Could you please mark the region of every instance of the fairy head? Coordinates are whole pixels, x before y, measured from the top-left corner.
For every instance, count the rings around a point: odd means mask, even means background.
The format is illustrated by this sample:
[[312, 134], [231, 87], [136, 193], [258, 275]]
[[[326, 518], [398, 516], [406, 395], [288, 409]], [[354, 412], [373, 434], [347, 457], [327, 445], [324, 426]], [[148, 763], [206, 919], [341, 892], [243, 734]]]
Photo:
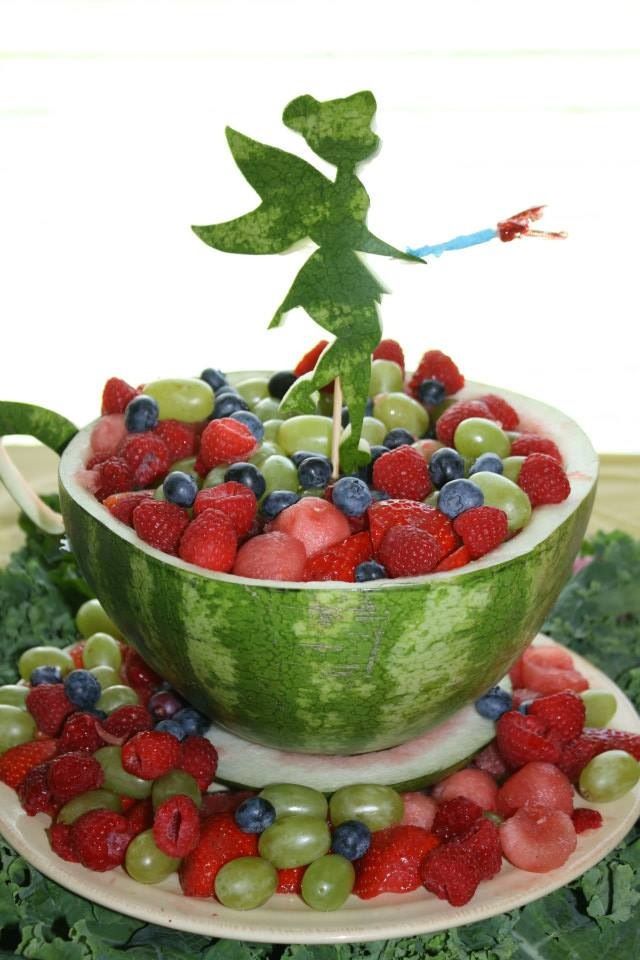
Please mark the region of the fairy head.
[[361, 91], [345, 98], [320, 102], [310, 95], [300, 96], [289, 103], [283, 112], [283, 123], [302, 135], [312, 150], [319, 156], [338, 167], [347, 166], [352, 167], [373, 154], [379, 146], [379, 137], [372, 131], [371, 126], [376, 107], [375, 99], [371, 91]]

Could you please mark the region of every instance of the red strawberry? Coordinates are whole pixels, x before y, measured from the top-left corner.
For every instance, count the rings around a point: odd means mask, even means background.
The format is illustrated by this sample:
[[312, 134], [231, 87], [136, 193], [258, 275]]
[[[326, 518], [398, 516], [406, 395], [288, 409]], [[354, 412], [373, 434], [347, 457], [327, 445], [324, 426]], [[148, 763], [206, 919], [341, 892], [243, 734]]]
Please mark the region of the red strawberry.
[[100, 788], [104, 781], [104, 773], [101, 765], [94, 757], [82, 752], [64, 753], [50, 761], [48, 773], [49, 786], [54, 799], [58, 804], [64, 804], [74, 797], [91, 790]]
[[213, 896], [213, 886], [217, 873], [222, 866], [231, 860], [244, 856], [256, 856], [258, 852], [258, 835], [244, 833], [236, 824], [232, 813], [221, 813], [209, 818], [202, 824], [200, 840], [196, 848], [183, 859], [179, 874], [181, 886], [184, 894], [188, 896], [209, 897]]
[[181, 538], [189, 523], [189, 515], [186, 510], [170, 502], [145, 498], [133, 511], [132, 516], [133, 526], [140, 539], [152, 546], [169, 554], [176, 555]]
[[610, 750], [622, 750], [634, 756], [636, 760], [640, 761], [640, 735], [628, 732], [611, 729], [585, 728], [581, 735], [574, 740], [563, 745], [557, 765], [573, 783], [578, 781], [581, 771], [593, 757]]
[[466, 834], [459, 839], [444, 844], [427, 855], [422, 864], [420, 872], [422, 881], [426, 889], [455, 906], [462, 906], [472, 898], [480, 882], [492, 878], [501, 870], [502, 858], [500, 838], [497, 827], [487, 819], [481, 818], [474, 823]]
[[69, 862], [79, 862], [79, 858], [75, 850], [72, 839], [72, 825], [59, 822], [61, 823], [54, 823], [46, 830], [52, 850], [62, 859]]
[[196, 452], [196, 430], [195, 425], [171, 419], [167, 419], [159, 422], [153, 430], [154, 434], [164, 442], [169, 452], [171, 463], [190, 457]]
[[297, 378], [305, 374], [313, 371], [320, 356], [329, 343], [327, 340], [321, 340], [300, 359], [296, 365], [293, 372]]
[[133, 474], [125, 460], [119, 457], [111, 457], [95, 465], [96, 480], [97, 484], [95, 492], [96, 498], [101, 501], [112, 495], [131, 490], [134, 482]]
[[453, 437], [458, 426], [463, 420], [474, 417], [478, 417], [491, 420], [496, 420], [488, 406], [483, 401], [477, 400], [456, 401], [441, 414], [436, 423], [436, 431], [437, 439], [449, 447], [453, 446]]
[[39, 730], [48, 736], [54, 737], [58, 735], [67, 716], [76, 711], [76, 707], [66, 696], [63, 684], [40, 684], [30, 690], [26, 698], [26, 707], [33, 717]]
[[196, 496], [193, 506], [194, 515], [198, 516], [206, 510], [212, 508], [222, 513], [230, 519], [239, 538], [248, 534], [252, 527], [256, 518], [258, 505], [256, 496], [245, 484], [229, 481], [210, 488], [201, 489]]
[[80, 752], [91, 754], [106, 744], [96, 728], [96, 717], [88, 713], [78, 712], [72, 714], [65, 720], [59, 740], [59, 754]]
[[0, 780], [16, 790], [31, 769], [53, 758], [57, 751], [57, 741], [52, 739], [30, 741], [10, 748], [0, 757]]
[[214, 779], [218, 762], [218, 754], [215, 748], [207, 738], [201, 736], [193, 735], [185, 738], [180, 745], [180, 752], [178, 767], [193, 776], [201, 790], [205, 791]]
[[181, 559], [207, 569], [224, 572], [229, 572], [233, 567], [237, 550], [237, 534], [230, 518], [216, 509], [207, 509], [192, 521], [182, 535], [178, 552]]
[[144, 500], [153, 499], [154, 490], [142, 490], [140, 491], [132, 491], [113, 494], [102, 500], [103, 504], [110, 512], [115, 517], [125, 523], [129, 526], [133, 526], [132, 518], [134, 509]]
[[385, 535], [376, 556], [379, 561], [384, 566], [391, 577], [417, 576], [428, 573], [434, 570], [441, 558], [441, 549], [436, 539], [430, 534], [410, 526], [398, 526], [390, 529]]
[[503, 398], [493, 394], [487, 394], [477, 399], [485, 403], [489, 408], [495, 420], [501, 424], [503, 429], [511, 431], [517, 428], [519, 421], [519, 416], [513, 407]]
[[42, 812], [55, 816], [60, 806], [54, 799], [49, 784], [49, 760], [31, 768], [26, 774], [18, 786], [17, 791], [21, 805], [29, 816]]
[[278, 869], [278, 886], [276, 890], [276, 894], [300, 894], [301, 888], [302, 878], [306, 869], [305, 865], [300, 867]]
[[569, 690], [562, 692], [536, 698], [527, 710], [529, 714], [538, 718], [546, 724], [548, 734], [554, 739], [562, 743], [575, 739], [583, 730], [586, 714], [584, 700], [572, 691]]
[[370, 848], [355, 864], [356, 876], [353, 893], [363, 899], [369, 899], [385, 892], [401, 893], [417, 889], [420, 884], [420, 865], [424, 857], [438, 845], [439, 841], [433, 834], [419, 827], [408, 825], [399, 825], [377, 831], [372, 834]]
[[74, 662], [74, 666], [78, 669], [82, 669], [84, 665], [83, 660], [83, 654], [86, 641], [83, 640], [76, 643], [68, 652]]
[[511, 456], [528, 456], [533, 453], [538, 453], [550, 456], [560, 464], [564, 463], [559, 449], [553, 440], [537, 434], [531, 434], [525, 433], [514, 439], [511, 446]]
[[257, 449], [258, 443], [246, 424], [228, 417], [211, 420], [205, 428], [200, 439], [199, 459], [207, 471], [222, 463], [233, 463], [247, 460]]
[[104, 809], [94, 809], [82, 815], [73, 823], [71, 833], [71, 842], [77, 853], [79, 861], [87, 868], [101, 872], [115, 868], [123, 863], [128, 845], [131, 840], [131, 834], [126, 816]]
[[395, 340], [391, 339], [382, 339], [372, 354], [372, 360], [382, 359], [394, 362], [401, 368], [404, 374], [405, 368], [405, 362], [403, 350], [399, 343]]
[[393, 449], [377, 458], [373, 467], [373, 481], [374, 487], [387, 493], [390, 497], [415, 500], [422, 500], [432, 491], [432, 484], [427, 463], [417, 450], [407, 445]]
[[439, 805], [431, 828], [433, 833], [443, 842], [460, 837], [467, 833], [470, 828], [483, 814], [483, 808], [468, 797], [458, 796], [444, 801]]
[[445, 514], [433, 507], [411, 500], [400, 499], [375, 502], [367, 511], [371, 539], [374, 551], [377, 551], [385, 534], [392, 526], [409, 525], [431, 534], [440, 544], [442, 555], [448, 554], [459, 546], [460, 541], [454, 531], [452, 522]]
[[508, 522], [506, 513], [502, 510], [489, 506], [481, 506], [468, 509], [458, 516], [453, 522], [454, 530], [462, 539], [464, 544], [468, 549], [472, 559], [478, 559], [498, 546], [506, 539], [508, 532]]
[[198, 844], [200, 836], [200, 819], [198, 809], [192, 799], [183, 795], [173, 795], [166, 800], [156, 809], [153, 825], [153, 837], [158, 848], [168, 856], [181, 858], [192, 852]]
[[412, 376], [409, 385], [409, 391], [414, 397], [418, 397], [418, 388], [424, 379], [437, 379], [444, 385], [447, 396], [453, 394], [464, 387], [465, 380], [454, 362], [450, 357], [438, 350], [431, 350], [424, 353], [416, 370]]
[[516, 769], [531, 761], [557, 763], [560, 757], [560, 748], [558, 744], [547, 737], [545, 723], [537, 718], [513, 710], [505, 713], [498, 720], [496, 726], [496, 735], [498, 749], [502, 757], [509, 766]]
[[465, 545], [455, 550], [442, 560], [436, 567], [434, 572], [441, 572], [454, 570], [464, 566], [471, 561], [472, 558], [468, 548]]
[[579, 834], [588, 830], [597, 829], [602, 826], [603, 820], [601, 813], [599, 811], [587, 808], [578, 808], [573, 811], [572, 818], [575, 831]]
[[124, 440], [119, 450], [119, 456], [126, 461], [133, 474], [133, 488], [138, 489], [147, 488], [155, 485], [163, 478], [170, 466], [171, 460], [168, 448], [162, 439], [151, 432], [129, 434]]
[[151, 798], [131, 802], [129, 806], [125, 805], [125, 800], [131, 801], [133, 798], [122, 798], [122, 808], [128, 822], [131, 835], [136, 836], [140, 833], [152, 828], [154, 820], [154, 813], [153, 804]]
[[105, 385], [102, 396], [102, 400], [101, 411], [103, 415], [124, 413], [129, 402], [140, 392], [121, 379], [113, 377], [108, 380]]
[[217, 814], [222, 813], [233, 812], [247, 798], [255, 795], [254, 791], [232, 791], [222, 790], [204, 794], [200, 811], [201, 819], [207, 819]]
[[355, 569], [361, 563], [372, 558], [373, 552], [369, 533], [365, 531], [353, 535], [322, 552], [308, 558], [305, 565], [304, 576], [304, 581], [334, 581], [355, 582]]
[[541, 505], [559, 503], [567, 499], [571, 491], [570, 483], [562, 466], [555, 458], [544, 453], [532, 453], [527, 456], [522, 465], [518, 478], [518, 485], [527, 495], [533, 507]]
[[155, 780], [177, 767], [180, 757], [180, 742], [170, 733], [151, 730], [136, 734], [123, 745], [121, 758], [123, 769], [134, 776], [147, 780]]

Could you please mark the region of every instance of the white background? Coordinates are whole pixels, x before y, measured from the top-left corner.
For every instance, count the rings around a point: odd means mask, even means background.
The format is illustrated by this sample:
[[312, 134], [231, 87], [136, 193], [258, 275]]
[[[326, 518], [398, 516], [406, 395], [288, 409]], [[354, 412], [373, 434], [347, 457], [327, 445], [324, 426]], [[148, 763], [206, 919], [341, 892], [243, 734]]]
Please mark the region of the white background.
[[571, 232], [567, 242], [528, 240], [451, 253], [423, 268], [370, 257], [371, 264], [392, 292], [381, 305], [385, 334], [400, 339], [412, 364], [427, 347], [450, 352], [468, 377], [519, 390], [561, 407], [582, 423], [600, 451], [638, 451], [638, 227], [640, 223], [640, 14], [637, 2], [412, 2], [272, 0], [110, 0], [0, 0], [0, 261], [1, 397], [45, 403], [81, 423], [96, 416], [102, 383], [113, 374], [137, 383], [163, 375], [190, 376], [211, 365], [224, 368], [289, 367], [321, 333], [303, 313], [291, 314], [283, 330], [266, 332], [268, 321], [306, 255], [302, 251], [279, 257], [235, 257], [210, 250], [191, 233], [189, 224], [222, 221], [254, 207], [257, 199], [234, 166], [224, 138], [224, 124], [313, 159], [300, 137], [281, 126], [281, 110], [290, 99], [306, 91], [323, 100], [370, 87], [378, 99], [377, 129], [383, 140], [382, 151], [360, 172], [372, 198], [369, 226], [397, 246], [432, 243], [487, 227], [531, 204], [548, 203], [547, 224]]

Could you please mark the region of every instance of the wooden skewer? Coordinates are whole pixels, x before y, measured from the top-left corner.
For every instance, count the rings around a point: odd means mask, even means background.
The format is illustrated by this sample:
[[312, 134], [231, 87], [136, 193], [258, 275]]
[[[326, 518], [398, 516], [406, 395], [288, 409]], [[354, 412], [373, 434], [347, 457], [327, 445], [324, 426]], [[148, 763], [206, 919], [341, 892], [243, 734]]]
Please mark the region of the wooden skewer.
[[333, 467], [332, 474], [332, 479], [337, 481], [339, 474], [339, 455], [340, 439], [342, 428], [342, 401], [343, 399], [340, 378], [336, 378], [334, 382], [333, 414], [332, 429], [332, 434], [331, 457]]

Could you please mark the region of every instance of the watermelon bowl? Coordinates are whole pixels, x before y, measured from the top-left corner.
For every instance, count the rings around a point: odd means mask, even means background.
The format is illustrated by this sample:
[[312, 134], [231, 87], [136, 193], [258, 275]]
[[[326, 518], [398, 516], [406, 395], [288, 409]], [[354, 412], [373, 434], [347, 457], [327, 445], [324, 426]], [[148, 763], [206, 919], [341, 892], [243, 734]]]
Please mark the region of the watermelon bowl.
[[[500, 394], [519, 411], [523, 430], [538, 432], [554, 440], [562, 452], [571, 485], [570, 497], [560, 504], [536, 507], [526, 528], [481, 559], [450, 572], [364, 583], [299, 583], [249, 579], [205, 570], [154, 549], [138, 539], [134, 530], [117, 520], [76, 480], [88, 454], [92, 424], [80, 430], [58, 414], [27, 404], [0, 402], [0, 435], [29, 434], [60, 453], [59, 488], [62, 518], [50, 511], [25, 484], [0, 444], [0, 475], [14, 498], [38, 523], [53, 532], [65, 530], [84, 576], [124, 636], [163, 677], [201, 711], [239, 737], [284, 751], [345, 755], [384, 750], [413, 739], [466, 706], [502, 678], [537, 633], [567, 578], [585, 533], [595, 493], [598, 459], [585, 433], [567, 416], [541, 402], [481, 384], [468, 383], [456, 398], [472, 398], [488, 392]], [[252, 371], [230, 379], [259, 375]]]

